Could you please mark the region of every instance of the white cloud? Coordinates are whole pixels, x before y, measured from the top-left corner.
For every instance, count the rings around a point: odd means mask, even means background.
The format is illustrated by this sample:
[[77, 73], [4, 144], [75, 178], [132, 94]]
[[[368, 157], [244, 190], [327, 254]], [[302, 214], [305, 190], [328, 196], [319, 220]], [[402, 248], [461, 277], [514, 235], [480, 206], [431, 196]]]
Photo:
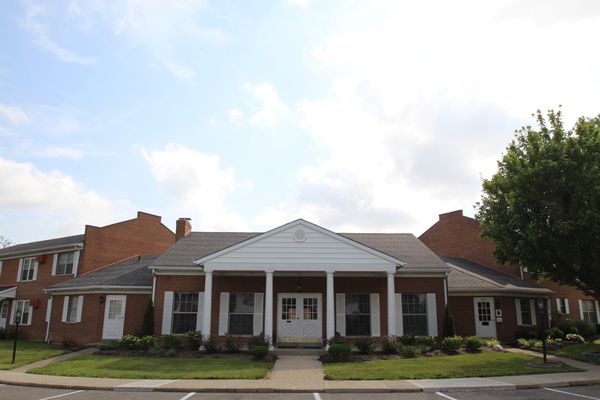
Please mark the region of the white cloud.
[[273, 86], [271, 82], [263, 82], [258, 84], [245, 84], [244, 89], [250, 93], [259, 104], [259, 109], [250, 116], [247, 122], [252, 125], [263, 126], [272, 126], [289, 111], [287, 105], [282, 100]]
[[229, 118], [231, 122], [238, 122], [242, 118], [244, 114], [237, 108], [233, 108], [229, 110], [228, 115], [229, 113]]
[[84, 65], [96, 65], [96, 60], [92, 57], [81, 56], [74, 51], [61, 46], [52, 39], [48, 33], [46, 27], [39, 21], [39, 17], [44, 14], [44, 8], [38, 4], [29, 1], [26, 6], [26, 14], [24, 18], [20, 19], [21, 26], [31, 32], [34, 37], [34, 43], [43, 50], [51, 54], [61, 61], [68, 63], [72, 63]]
[[206, 154], [178, 145], [168, 144], [164, 150], [150, 151], [142, 148], [142, 153], [149, 165], [152, 173], [161, 188], [174, 202], [179, 213], [193, 217], [195, 229], [247, 229], [246, 223], [241, 216], [227, 209], [227, 200], [240, 186], [243, 190], [246, 184], [239, 185], [236, 180], [234, 170], [230, 168], [222, 168], [219, 156]]
[[287, 0], [287, 5], [290, 7], [309, 7], [312, 1], [310, 0]]
[[77, 160], [81, 159], [86, 153], [82, 150], [78, 149], [69, 147], [53, 146], [49, 146], [41, 149], [37, 151], [33, 151], [32, 153], [39, 156], [49, 158], [65, 158]]
[[0, 217], [14, 226], [16, 234], [15, 241], [20, 237], [27, 241], [55, 236], [82, 233], [85, 224], [103, 225], [132, 214], [132, 208], [126, 201], [109, 199], [101, 196], [92, 190], [77, 182], [70, 176], [56, 170], [48, 172], [42, 171], [32, 164], [28, 163], [22, 163], [0, 157], [0, 180], [8, 190], [0, 190]]
[[13, 125], [19, 125], [24, 123], [28, 121], [28, 117], [26, 113], [21, 109], [19, 107], [0, 104], [0, 114]]

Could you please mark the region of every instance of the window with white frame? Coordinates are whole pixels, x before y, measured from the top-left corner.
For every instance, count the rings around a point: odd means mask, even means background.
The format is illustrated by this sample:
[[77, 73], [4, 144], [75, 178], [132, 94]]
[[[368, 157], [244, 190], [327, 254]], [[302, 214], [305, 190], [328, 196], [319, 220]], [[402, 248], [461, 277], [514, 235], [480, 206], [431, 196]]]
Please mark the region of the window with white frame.
[[254, 293], [229, 293], [229, 310], [228, 333], [238, 335], [253, 335], [254, 308], [254, 303], [255, 297]]
[[3, 303], [2, 301], [2, 305], [0, 309], [0, 319], [2, 319], [6, 320], [8, 315], [8, 305], [9, 307], [8, 301], [4, 301]]
[[532, 316], [531, 303], [529, 299], [519, 299], [520, 304], [521, 322], [522, 325], [532, 325]]
[[345, 312], [346, 332], [346, 336], [371, 336], [371, 313], [370, 294], [345, 294]]
[[80, 306], [79, 302], [80, 296], [69, 296], [68, 304], [67, 309], [66, 322], [70, 323], [74, 323], [77, 322], [78, 309]]
[[402, 294], [402, 313], [404, 334], [419, 336], [428, 336], [428, 331], [427, 299], [427, 294]]
[[75, 257], [75, 251], [69, 252], [57, 253], [56, 258], [56, 263], [54, 275], [69, 275], [73, 274], [74, 263]]
[[20, 313], [21, 317], [20, 321], [20, 325], [30, 325], [31, 323], [30, 303], [29, 300], [16, 300], [15, 311], [14, 315], [12, 316], [13, 324], [16, 323], [15, 317]]
[[177, 334], [184, 334], [190, 331], [196, 331], [196, 324], [198, 308], [198, 293], [188, 292], [175, 292], [173, 299], [173, 310], [172, 333]]
[[557, 298], [557, 310], [559, 314], [567, 314], [569, 313], [568, 308], [568, 300], [565, 298]]
[[583, 300], [581, 301], [582, 307], [582, 311], [583, 319], [588, 322], [593, 324], [596, 325], [598, 324], [598, 317], [596, 313], [595, 305], [594, 301], [590, 300]]
[[19, 281], [30, 281], [34, 280], [35, 276], [35, 270], [36, 266], [35, 257], [26, 258], [22, 259], [21, 270], [20, 272]]

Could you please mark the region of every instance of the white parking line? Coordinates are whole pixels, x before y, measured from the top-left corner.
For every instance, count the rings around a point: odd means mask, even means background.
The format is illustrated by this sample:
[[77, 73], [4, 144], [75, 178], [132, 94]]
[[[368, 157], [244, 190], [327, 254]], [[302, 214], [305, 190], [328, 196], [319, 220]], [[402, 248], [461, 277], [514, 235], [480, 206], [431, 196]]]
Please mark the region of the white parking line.
[[319, 394], [319, 393], [314, 392], [313, 395], [315, 400], [321, 400], [321, 398]]
[[186, 400], [190, 398], [191, 397], [197, 393], [195, 392], [191, 392], [189, 393], [180, 399], [181, 400]]
[[80, 390], [76, 391], [65, 393], [58, 395], [47, 397], [38, 400], [48, 400], [61, 397], [66, 396], [83, 392], [85, 390]]
[[600, 398], [599, 397], [595, 397], [578, 394], [565, 391], [558, 390], [549, 388], [543, 388], [546, 390], [568, 395], [594, 400], [600, 400]]
[[449, 400], [458, 400], [452, 397], [447, 395], [440, 392], [436, 392], [436, 394]]

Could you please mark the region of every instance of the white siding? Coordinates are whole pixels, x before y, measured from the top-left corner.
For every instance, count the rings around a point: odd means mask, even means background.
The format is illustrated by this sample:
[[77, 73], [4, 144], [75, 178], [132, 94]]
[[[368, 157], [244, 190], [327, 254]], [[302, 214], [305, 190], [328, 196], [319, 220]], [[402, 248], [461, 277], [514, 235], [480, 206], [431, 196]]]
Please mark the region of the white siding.
[[342, 337], [346, 335], [345, 306], [345, 293], [336, 293], [336, 327], [335, 331], [339, 333]]
[[379, 293], [374, 293], [370, 295], [370, 302], [371, 324], [371, 336], [376, 337], [381, 336], [380, 329], [380, 312]]
[[173, 300], [174, 292], [170, 291], [166, 291], [164, 295], [163, 308], [163, 313], [161, 334], [165, 335], [166, 334], [171, 334], [172, 317], [173, 307]]

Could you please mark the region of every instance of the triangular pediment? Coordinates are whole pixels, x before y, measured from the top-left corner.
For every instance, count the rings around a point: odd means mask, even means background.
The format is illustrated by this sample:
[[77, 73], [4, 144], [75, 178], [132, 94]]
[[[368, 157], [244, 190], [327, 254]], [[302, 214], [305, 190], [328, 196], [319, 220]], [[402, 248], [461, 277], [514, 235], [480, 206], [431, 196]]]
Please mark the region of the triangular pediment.
[[317, 225], [304, 220], [299, 219], [207, 256], [197, 259], [194, 263], [211, 270], [261, 270], [270, 269], [288, 271], [321, 271], [325, 270], [370, 271], [395, 271], [396, 267], [404, 264], [404, 262], [379, 251], [335, 233]]

